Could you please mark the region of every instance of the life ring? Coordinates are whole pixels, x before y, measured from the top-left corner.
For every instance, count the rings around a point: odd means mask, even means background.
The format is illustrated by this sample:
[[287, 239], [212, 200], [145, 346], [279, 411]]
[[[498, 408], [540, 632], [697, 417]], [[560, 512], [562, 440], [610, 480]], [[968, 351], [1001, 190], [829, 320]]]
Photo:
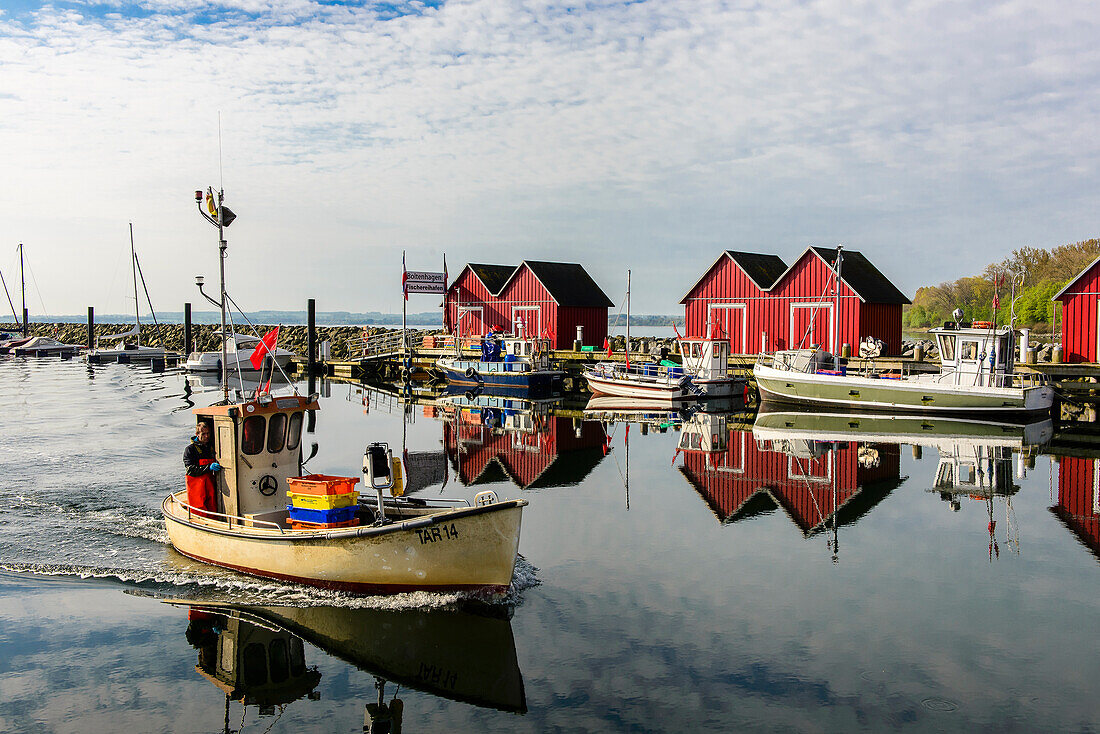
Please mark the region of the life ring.
[[477, 371], [472, 367], [467, 367], [464, 373], [467, 378], [473, 378], [477, 377]]
[[975, 321], [971, 323], [972, 328], [981, 329], [987, 329], [992, 328], [993, 325], [992, 322], [986, 321]]

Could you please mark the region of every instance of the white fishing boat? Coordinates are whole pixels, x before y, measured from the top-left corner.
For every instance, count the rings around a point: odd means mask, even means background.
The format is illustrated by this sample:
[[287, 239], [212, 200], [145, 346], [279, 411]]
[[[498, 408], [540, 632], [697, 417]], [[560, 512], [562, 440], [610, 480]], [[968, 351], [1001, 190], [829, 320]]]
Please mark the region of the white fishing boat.
[[[956, 310], [954, 321], [932, 330], [939, 347], [941, 365], [939, 373], [914, 374], [870, 368], [859, 371], [849, 370], [840, 358], [817, 347], [787, 350], [761, 355], [753, 369], [762, 402], [790, 403], [898, 412], [970, 414], [1038, 414], [1050, 411], [1055, 395], [1045, 375], [1015, 372], [1016, 331], [1010, 326], [997, 327], [994, 323], [962, 321], [963, 312]], [[839, 249], [833, 276], [838, 280], [842, 259]], [[1027, 352], [1027, 331], [1022, 333], [1021, 355]]]
[[[364, 460], [368, 486], [377, 492], [377, 502], [352, 504], [346, 526], [312, 528], [293, 521], [288, 505], [292, 486], [287, 480], [330, 481], [336, 478], [312, 480], [301, 476], [301, 435], [304, 412], [320, 408], [315, 400], [299, 396], [271, 397], [261, 395], [257, 400], [193, 409], [198, 421], [212, 425], [217, 464], [216, 508], [192, 505], [186, 489], [167, 495], [161, 506], [173, 548], [190, 558], [254, 575], [334, 589], [365, 593], [390, 593], [417, 590], [481, 589], [504, 590], [510, 584], [517, 556], [523, 500], [498, 501], [494, 492], [481, 492], [474, 501], [384, 497], [381, 491], [393, 485], [392, 456], [384, 445], [372, 443]], [[350, 484], [359, 478], [343, 478]]]
[[[271, 370], [272, 359], [284, 371], [297, 356], [294, 352], [277, 346], [265, 354], [263, 364], [258, 371], [251, 362], [252, 354], [261, 341], [260, 337], [230, 332], [227, 336], [223, 337], [222, 331], [217, 331], [215, 336], [224, 340], [226, 361], [231, 372], [254, 373]], [[191, 352], [184, 365], [188, 371], [198, 373], [221, 373], [223, 352], [219, 350], [210, 352]]]
[[[94, 347], [85, 353], [85, 357], [89, 363], [118, 362], [146, 362], [156, 359], [164, 359], [168, 353], [163, 345], [157, 346], [145, 345], [141, 344], [141, 328], [140, 305], [137, 289], [140, 271], [140, 266], [133, 243], [133, 228], [131, 222], [130, 227], [131, 251], [131, 260], [134, 292], [135, 324], [133, 328], [121, 333], [99, 337], [95, 339]], [[144, 277], [140, 275], [141, 282], [144, 289]], [[144, 290], [149, 301], [147, 288]], [[152, 306], [150, 301], [150, 311], [152, 314]]]
[[664, 360], [657, 362], [630, 362], [630, 275], [628, 270], [626, 346], [627, 353], [625, 362], [602, 361], [582, 372], [592, 394], [652, 401], [672, 401], [721, 397], [728, 397], [744, 389], [746, 383], [731, 376], [729, 372], [729, 342], [721, 339], [679, 339], [682, 360], [680, 364]]
[[[213, 439], [213, 459], [221, 469], [188, 478], [190, 487], [167, 496], [161, 505], [172, 547], [189, 558], [258, 576], [353, 592], [388, 593], [414, 590], [505, 589], [510, 584], [517, 556], [524, 500], [499, 501], [492, 491], [479, 493], [473, 501], [433, 498], [431, 502], [401, 496], [396, 486], [400, 463], [395, 464], [388, 446], [379, 442], [368, 446], [363, 461], [366, 489], [377, 497], [369, 506], [351, 489], [359, 477], [303, 476], [301, 444], [304, 415], [319, 408], [315, 396], [272, 396], [261, 393], [246, 401], [229, 401], [223, 361], [223, 403], [193, 409], [199, 424], [207, 424]], [[219, 248], [224, 252], [223, 230], [232, 214], [222, 205], [222, 195], [208, 191], [209, 216], [202, 208], [202, 192], [195, 192], [202, 214], [219, 229]], [[226, 298], [223, 270], [220, 289], [223, 324]], [[211, 484], [192, 483], [190, 479], [200, 479]], [[386, 490], [397, 496], [383, 498]]]

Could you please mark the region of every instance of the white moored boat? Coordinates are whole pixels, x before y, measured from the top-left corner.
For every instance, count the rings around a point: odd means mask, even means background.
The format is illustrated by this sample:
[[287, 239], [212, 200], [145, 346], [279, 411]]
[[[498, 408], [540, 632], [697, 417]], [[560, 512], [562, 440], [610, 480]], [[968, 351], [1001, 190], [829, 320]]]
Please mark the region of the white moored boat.
[[[226, 360], [230, 372], [258, 372], [251, 363], [251, 356], [261, 340], [259, 337], [235, 333], [231, 333], [224, 339], [226, 350]], [[210, 352], [191, 352], [184, 365], [188, 371], [198, 373], [220, 373], [222, 369], [222, 351]], [[277, 346], [265, 354], [262, 371], [270, 370], [272, 357], [279, 367], [285, 370], [296, 354], [289, 350]], [[220, 330], [214, 334], [219, 338], [223, 337]]]
[[1047, 413], [1053, 404], [1054, 392], [1044, 375], [1014, 373], [1016, 333], [1013, 329], [959, 322], [932, 330], [939, 344], [941, 363], [940, 373], [908, 374], [868, 369], [858, 373], [848, 370], [837, 358], [820, 349], [787, 350], [761, 356], [753, 369], [762, 401], [877, 410], [929, 413], [982, 414]]
[[427, 502], [414, 498], [381, 498], [391, 458], [377, 456], [378, 443], [369, 448], [368, 481], [379, 492], [377, 505], [354, 504], [352, 525], [298, 530], [289, 513], [288, 481], [301, 474], [301, 431], [305, 411], [319, 409], [316, 401], [298, 396], [277, 397], [263, 396], [258, 400], [193, 409], [199, 421], [212, 424], [216, 459], [221, 466], [216, 485], [217, 509], [191, 506], [186, 489], [167, 496], [162, 505], [169, 536], [175, 549], [188, 557], [253, 575], [354, 592], [387, 593], [415, 590], [506, 588], [511, 581], [518, 550], [521, 515], [525, 500], [498, 501], [492, 491], [479, 494], [472, 506], [464, 500]]

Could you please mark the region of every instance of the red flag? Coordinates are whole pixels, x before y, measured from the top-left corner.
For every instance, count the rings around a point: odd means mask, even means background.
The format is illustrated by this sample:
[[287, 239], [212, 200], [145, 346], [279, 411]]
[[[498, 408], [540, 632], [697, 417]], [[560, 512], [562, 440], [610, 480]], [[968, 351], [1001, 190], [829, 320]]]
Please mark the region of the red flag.
[[259, 370], [262, 365], [264, 356], [269, 352], [273, 352], [278, 338], [279, 327], [275, 327], [263, 336], [261, 340], [250, 357], [250, 361], [254, 369]]
[[604, 345], [607, 351], [607, 356], [610, 357], [612, 353], [610, 342], [608, 337], [605, 337], [605, 343]]
[[405, 261], [405, 254], [403, 250], [402, 259], [402, 288], [404, 296], [404, 300], [408, 301], [407, 273]]

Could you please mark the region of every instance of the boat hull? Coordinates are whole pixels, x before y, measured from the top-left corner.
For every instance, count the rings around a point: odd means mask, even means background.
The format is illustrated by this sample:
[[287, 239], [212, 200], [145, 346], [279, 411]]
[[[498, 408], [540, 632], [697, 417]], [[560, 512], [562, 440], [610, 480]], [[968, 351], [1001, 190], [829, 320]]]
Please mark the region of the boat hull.
[[[436, 366], [444, 375], [449, 384], [461, 388], [474, 388], [478, 387], [493, 388], [519, 389], [541, 394], [550, 394], [561, 391], [564, 373], [560, 371], [542, 370], [508, 371], [490, 368], [488, 364], [497, 365], [498, 363], [482, 363], [480, 368], [474, 362], [470, 368], [461, 363], [457, 366], [441, 359]], [[467, 374], [467, 369], [472, 369], [472, 374]]]
[[916, 379], [877, 379], [865, 377], [818, 374], [781, 370], [758, 364], [753, 370], [762, 402], [770, 403], [833, 406], [880, 411], [954, 414], [969, 413], [994, 414], [1048, 413], [1053, 403], [1054, 393], [1052, 387], [1002, 388], [978, 386], [951, 385]]
[[605, 396], [631, 398], [660, 401], [674, 401], [690, 397], [685, 386], [683, 378], [670, 380], [662, 377], [647, 378], [643, 376], [616, 376], [594, 371], [585, 371], [584, 376], [592, 393]]
[[510, 584], [518, 551], [521, 515], [525, 500], [512, 500], [481, 507], [440, 510], [436, 513], [380, 527], [367, 526], [322, 530], [282, 530], [247, 527], [207, 518], [189, 517], [185, 507], [186, 491], [167, 497], [162, 507], [170, 540], [177, 551], [190, 558], [252, 575], [332, 589], [364, 593], [396, 593], [417, 590], [504, 589]]

